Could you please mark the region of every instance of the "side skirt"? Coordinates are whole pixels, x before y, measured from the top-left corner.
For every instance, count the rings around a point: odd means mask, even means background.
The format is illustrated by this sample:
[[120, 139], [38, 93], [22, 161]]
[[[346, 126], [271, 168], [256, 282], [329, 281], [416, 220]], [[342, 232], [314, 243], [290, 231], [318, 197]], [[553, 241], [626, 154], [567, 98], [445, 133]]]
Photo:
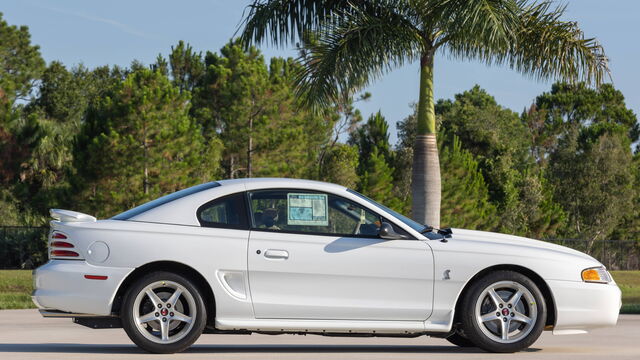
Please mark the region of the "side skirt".
[[447, 331], [430, 331], [426, 329], [423, 321], [367, 321], [345, 320], [313, 320], [291, 319], [216, 319], [215, 328], [221, 333], [232, 333], [237, 332], [241, 333], [252, 332], [266, 334], [313, 334], [329, 336], [355, 336], [414, 337], [423, 335], [440, 336], [446, 335]]

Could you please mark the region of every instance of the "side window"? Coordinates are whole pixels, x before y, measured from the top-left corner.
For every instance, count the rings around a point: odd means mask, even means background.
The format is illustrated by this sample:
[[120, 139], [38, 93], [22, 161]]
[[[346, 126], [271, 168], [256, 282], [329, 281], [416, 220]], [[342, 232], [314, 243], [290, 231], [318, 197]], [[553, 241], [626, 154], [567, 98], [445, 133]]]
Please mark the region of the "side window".
[[297, 190], [266, 190], [249, 192], [249, 197], [254, 224], [257, 229], [262, 229], [276, 231], [296, 232], [320, 234], [362, 236], [373, 237], [377, 236], [381, 221], [378, 215], [346, 199], [330, 194]]
[[197, 217], [202, 227], [209, 227], [240, 229], [249, 229], [248, 222], [246, 215], [246, 209], [244, 193], [237, 193], [219, 198], [204, 204], [197, 211]]

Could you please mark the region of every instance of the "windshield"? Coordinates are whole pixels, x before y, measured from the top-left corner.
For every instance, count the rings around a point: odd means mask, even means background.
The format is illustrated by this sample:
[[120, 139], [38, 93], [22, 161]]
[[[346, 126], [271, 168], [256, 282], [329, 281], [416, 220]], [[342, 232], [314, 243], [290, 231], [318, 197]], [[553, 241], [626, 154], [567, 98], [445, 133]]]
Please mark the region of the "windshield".
[[209, 182], [178, 191], [164, 196], [136, 207], [112, 217], [111, 220], [127, 220], [140, 214], [167, 203], [187, 196], [198, 192], [220, 186], [220, 184], [216, 182]]
[[351, 189], [346, 190], [351, 193], [384, 210], [394, 216], [394, 217], [418, 232], [422, 232], [425, 228], [425, 226], [383, 205]]

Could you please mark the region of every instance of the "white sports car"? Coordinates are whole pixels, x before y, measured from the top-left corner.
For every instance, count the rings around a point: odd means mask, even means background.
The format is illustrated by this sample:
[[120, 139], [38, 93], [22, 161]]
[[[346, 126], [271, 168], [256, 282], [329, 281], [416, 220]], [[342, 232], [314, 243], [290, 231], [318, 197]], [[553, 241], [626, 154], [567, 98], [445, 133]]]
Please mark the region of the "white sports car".
[[621, 292], [603, 265], [590, 256], [562, 246], [510, 235], [458, 229], [436, 229], [417, 223], [345, 187], [321, 182], [289, 179], [240, 179], [205, 183], [160, 198], [103, 221], [71, 210], [51, 210], [50, 261], [34, 271], [35, 289], [32, 297], [44, 317], [71, 317], [76, 323], [94, 328], [123, 327], [133, 342], [149, 352], [170, 353], [185, 350], [203, 333], [299, 333], [335, 336], [440, 336], [459, 346], [476, 346], [491, 352], [516, 352], [533, 344], [544, 329], [557, 334], [583, 333], [592, 328], [615, 325], [621, 304]]

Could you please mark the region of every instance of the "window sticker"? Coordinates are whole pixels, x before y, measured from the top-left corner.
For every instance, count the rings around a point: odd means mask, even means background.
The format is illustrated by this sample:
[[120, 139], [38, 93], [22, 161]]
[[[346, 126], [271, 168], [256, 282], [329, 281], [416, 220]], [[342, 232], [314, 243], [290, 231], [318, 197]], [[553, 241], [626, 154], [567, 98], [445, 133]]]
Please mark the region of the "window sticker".
[[328, 196], [324, 194], [294, 193], [287, 193], [287, 210], [288, 215], [287, 224], [292, 225], [321, 226], [328, 226]]

